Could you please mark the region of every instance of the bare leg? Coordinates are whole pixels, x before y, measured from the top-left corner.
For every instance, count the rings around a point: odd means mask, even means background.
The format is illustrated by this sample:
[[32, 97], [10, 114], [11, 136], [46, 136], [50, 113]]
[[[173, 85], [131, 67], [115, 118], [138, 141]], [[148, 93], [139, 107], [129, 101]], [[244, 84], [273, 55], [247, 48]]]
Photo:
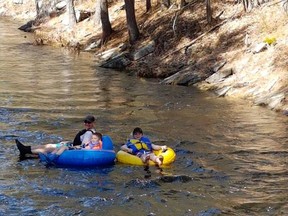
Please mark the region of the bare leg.
[[56, 149], [51, 153], [53, 153], [59, 156], [60, 155], [64, 152], [64, 151], [70, 149], [66, 146], [62, 146], [62, 147]]
[[53, 152], [57, 147], [57, 145], [55, 144], [47, 144], [43, 145], [31, 146], [31, 152], [34, 154], [40, 154], [38, 153], [46, 154], [50, 152]]
[[[42, 161], [44, 161], [48, 164], [52, 164], [56, 162], [59, 156], [66, 150], [68, 150], [68, 147], [64, 145], [60, 147], [56, 148], [56, 147], [54, 148], [54, 146], [56, 144], [52, 144], [52, 146], [46, 146], [47, 148], [43, 149], [46, 151], [47, 151], [48, 148], [48, 152], [41, 153], [40, 151], [39, 154], [39, 155]], [[37, 151], [41, 150], [42, 151], [43, 151], [42, 147], [41, 149], [37, 148]], [[53, 151], [49, 151], [52, 150], [54, 150]]]
[[151, 160], [159, 166], [162, 165], [163, 161], [163, 156], [159, 156], [158, 158], [155, 154], [150, 154], [150, 160]]
[[150, 154], [150, 158], [156, 165], [157, 171], [155, 172], [162, 174], [163, 171], [161, 167], [160, 167], [163, 163], [163, 157], [161, 154], [159, 157], [154, 154]]
[[21, 155], [30, 154], [38, 154], [40, 153], [45, 154], [53, 151], [57, 148], [57, 144], [48, 144], [44, 145], [30, 146], [26, 146], [21, 143], [17, 138], [15, 141], [18, 149], [19, 149]]
[[141, 154], [141, 159], [144, 164], [144, 171], [146, 171], [146, 175], [145, 173], [144, 178], [150, 178], [151, 176], [151, 171], [149, 170], [149, 166], [150, 154], [143, 154], [142, 156]]

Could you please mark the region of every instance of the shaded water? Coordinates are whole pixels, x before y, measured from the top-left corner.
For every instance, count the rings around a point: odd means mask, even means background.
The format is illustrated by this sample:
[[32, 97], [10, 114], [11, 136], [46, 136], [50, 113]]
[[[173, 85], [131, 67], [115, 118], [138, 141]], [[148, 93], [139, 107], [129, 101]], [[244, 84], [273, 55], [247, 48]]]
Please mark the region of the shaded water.
[[[31, 44], [31, 36], [17, 30], [19, 24], [0, 18], [0, 197], [0, 215], [153, 215], [288, 215], [287, 193], [288, 183], [287, 158], [288, 154], [287, 117], [259, 107], [248, 106], [246, 102], [214, 97], [207, 93], [200, 92], [193, 88], [159, 85], [156, 80], [139, 79], [126, 73], [95, 68], [91, 56], [84, 54], [74, 55], [64, 50], [47, 47], [36, 47]], [[145, 173], [142, 167], [129, 166], [117, 163], [113, 166], [103, 169], [71, 169], [46, 167], [36, 159], [19, 161], [14, 139], [19, 138], [23, 143], [33, 145], [71, 139], [82, 126], [82, 117], [91, 113], [97, 117], [97, 129], [113, 138], [116, 152], [135, 126], [141, 126], [146, 134], [157, 144], [165, 144], [175, 149], [178, 159], [169, 167], [165, 167], [163, 175], [158, 174], [155, 168], [151, 167], [152, 174], [150, 178], [145, 178]]]

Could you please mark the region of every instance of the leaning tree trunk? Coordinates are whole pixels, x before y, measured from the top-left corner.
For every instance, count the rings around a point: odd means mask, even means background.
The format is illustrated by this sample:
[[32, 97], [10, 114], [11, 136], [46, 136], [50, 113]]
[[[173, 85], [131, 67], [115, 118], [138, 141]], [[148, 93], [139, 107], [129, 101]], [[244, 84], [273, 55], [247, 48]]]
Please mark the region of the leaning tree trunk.
[[71, 29], [75, 26], [76, 22], [76, 18], [74, 6], [74, 0], [67, 0], [67, 8], [69, 23], [69, 28]]
[[130, 42], [130, 43], [134, 44], [132, 43], [136, 42], [140, 35], [139, 29], [138, 28], [136, 19], [135, 15], [134, 0], [125, 0], [125, 4], [126, 16], [128, 30]]

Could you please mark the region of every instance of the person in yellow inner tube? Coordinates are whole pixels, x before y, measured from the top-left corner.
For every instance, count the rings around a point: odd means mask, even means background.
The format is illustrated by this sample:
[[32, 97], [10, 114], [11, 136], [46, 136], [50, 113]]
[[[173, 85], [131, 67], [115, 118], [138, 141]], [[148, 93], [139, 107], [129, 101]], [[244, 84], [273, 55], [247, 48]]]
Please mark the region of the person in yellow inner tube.
[[144, 164], [147, 164], [150, 160], [157, 164], [158, 166], [162, 165], [163, 161], [163, 157], [161, 154], [159, 157], [154, 154], [152, 150], [160, 150], [162, 149], [163, 151], [167, 149], [166, 145], [163, 146], [152, 144], [149, 138], [145, 137], [141, 128], [137, 127], [133, 130], [133, 138], [128, 140], [127, 143], [121, 146], [121, 150], [132, 154], [137, 156], [142, 160]]

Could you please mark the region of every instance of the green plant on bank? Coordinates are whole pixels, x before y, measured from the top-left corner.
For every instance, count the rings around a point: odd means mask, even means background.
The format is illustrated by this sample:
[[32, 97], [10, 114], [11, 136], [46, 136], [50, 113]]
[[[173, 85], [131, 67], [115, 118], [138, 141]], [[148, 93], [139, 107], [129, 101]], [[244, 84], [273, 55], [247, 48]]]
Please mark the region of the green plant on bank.
[[265, 37], [264, 41], [262, 41], [268, 44], [268, 45], [272, 45], [276, 43], [276, 38], [274, 37]]

